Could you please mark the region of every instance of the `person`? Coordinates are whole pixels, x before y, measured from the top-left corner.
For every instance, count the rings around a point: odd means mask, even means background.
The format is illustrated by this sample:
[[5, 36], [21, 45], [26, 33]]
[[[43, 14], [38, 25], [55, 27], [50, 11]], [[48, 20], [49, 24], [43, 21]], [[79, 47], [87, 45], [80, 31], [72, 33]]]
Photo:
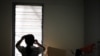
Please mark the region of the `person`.
[[76, 50], [75, 56], [82, 56], [84, 54], [82, 53], [87, 54], [92, 53], [94, 48], [95, 48], [96, 45], [93, 43], [88, 45], [87, 45], [81, 48], [77, 49]]
[[[16, 47], [18, 50], [22, 55], [23, 56], [37, 56], [45, 50], [45, 47], [39, 43], [35, 38], [34, 40], [34, 35], [30, 34], [26, 34], [28, 35], [21, 36], [23, 37], [17, 42]], [[21, 43], [25, 38], [25, 42], [27, 46], [25, 47], [20, 45]], [[32, 44], [37, 44], [39, 46], [37, 47]]]

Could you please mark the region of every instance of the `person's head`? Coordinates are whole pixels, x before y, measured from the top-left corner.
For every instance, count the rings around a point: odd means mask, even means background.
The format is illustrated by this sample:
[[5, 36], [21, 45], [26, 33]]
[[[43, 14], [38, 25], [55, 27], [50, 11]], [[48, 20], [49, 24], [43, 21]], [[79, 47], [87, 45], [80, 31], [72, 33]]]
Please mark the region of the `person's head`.
[[27, 46], [32, 46], [35, 41], [34, 36], [32, 34], [28, 34], [23, 36], [25, 39], [25, 43], [26, 41]]

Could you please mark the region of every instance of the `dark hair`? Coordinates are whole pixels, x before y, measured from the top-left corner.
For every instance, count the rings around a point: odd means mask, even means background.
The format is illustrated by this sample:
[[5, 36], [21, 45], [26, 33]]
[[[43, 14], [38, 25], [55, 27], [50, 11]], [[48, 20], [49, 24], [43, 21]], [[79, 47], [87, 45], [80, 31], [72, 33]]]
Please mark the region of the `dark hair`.
[[34, 45], [33, 44], [35, 40], [34, 39], [34, 35], [30, 34], [25, 35], [23, 36], [25, 39], [25, 41], [27, 45], [28, 46]]

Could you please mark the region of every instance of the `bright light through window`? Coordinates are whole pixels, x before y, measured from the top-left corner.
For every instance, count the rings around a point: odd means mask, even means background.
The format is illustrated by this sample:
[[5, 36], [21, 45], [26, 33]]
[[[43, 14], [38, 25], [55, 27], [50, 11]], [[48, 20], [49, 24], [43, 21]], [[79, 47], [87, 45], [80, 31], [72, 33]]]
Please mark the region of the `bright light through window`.
[[[42, 43], [42, 6], [36, 6], [32, 5], [34, 6], [30, 5], [16, 5], [15, 10], [15, 45], [17, 41], [20, 40], [23, 35], [29, 34], [33, 34], [35, 36], [35, 40], [36, 39], [40, 42], [38, 43]], [[20, 52], [15, 48], [15, 56], [21, 56]], [[26, 46], [24, 40], [21, 45], [22, 45]]]

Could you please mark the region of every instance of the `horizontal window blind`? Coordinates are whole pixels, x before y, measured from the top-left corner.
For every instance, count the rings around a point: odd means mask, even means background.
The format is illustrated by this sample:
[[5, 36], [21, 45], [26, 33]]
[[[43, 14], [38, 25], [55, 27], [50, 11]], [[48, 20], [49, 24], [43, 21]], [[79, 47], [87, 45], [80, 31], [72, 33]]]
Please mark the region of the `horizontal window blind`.
[[[35, 36], [35, 40], [36, 39], [40, 42], [38, 43], [42, 43], [42, 6], [38, 6], [26, 5], [16, 5], [15, 10], [15, 45], [17, 41], [20, 40], [23, 35], [29, 34], [33, 34]], [[21, 56], [21, 55], [17, 49], [15, 47], [15, 56]], [[26, 46], [24, 41], [23, 43], [22, 41], [22, 44], [20, 44]]]

